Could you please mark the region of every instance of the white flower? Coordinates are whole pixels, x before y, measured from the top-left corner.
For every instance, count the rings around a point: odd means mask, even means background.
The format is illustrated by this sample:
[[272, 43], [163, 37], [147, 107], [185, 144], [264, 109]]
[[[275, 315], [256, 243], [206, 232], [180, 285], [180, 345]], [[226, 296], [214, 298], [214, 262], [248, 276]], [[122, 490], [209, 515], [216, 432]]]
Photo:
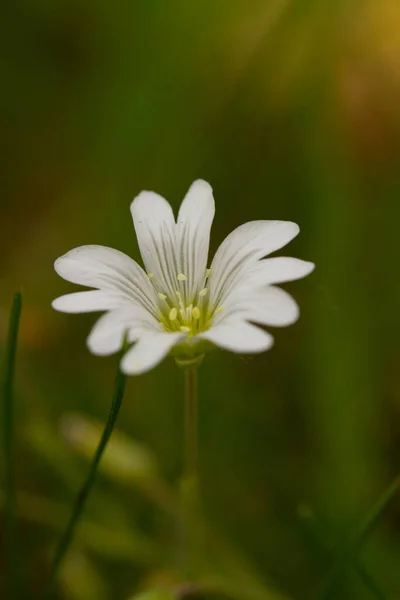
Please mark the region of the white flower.
[[295, 223], [280, 221], [253, 221], [240, 226], [227, 237], [217, 251], [209, 269], [207, 265], [210, 233], [215, 210], [212, 189], [206, 181], [198, 180], [193, 183], [183, 201], [176, 222], [170, 204], [156, 193], [143, 191], [132, 202], [131, 211], [141, 254], [146, 272], [132, 259], [115, 249], [93, 245], [77, 247], [55, 261], [55, 271], [67, 281], [96, 289], [73, 293], [57, 298], [52, 305], [56, 310], [69, 313], [83, 313], [95, 311], [107, 311], [95, 324], [88, 338], [88, 348], [95, 355], [109, 355], [122, 349], [124, 338], [134, 344], [123, 357], [120, 367], [125, 374], [141, 374], [153, 368], [171, 351], [181, 360], [190, 360], [201, 356], [212, 344], [236, 353], [257, 353], [269, 349], [273, 343], [273, 336], [252, 323], [270, 326], [286, 326], [296, 321], [299, 313], [298, 306], [289, 294], [272, 284], [303, 278], [313, 270], [314, 264], [293, 258], [282, 257], [266, 259], [262, 258], [283, 247], [298, 234], [299, 228]]

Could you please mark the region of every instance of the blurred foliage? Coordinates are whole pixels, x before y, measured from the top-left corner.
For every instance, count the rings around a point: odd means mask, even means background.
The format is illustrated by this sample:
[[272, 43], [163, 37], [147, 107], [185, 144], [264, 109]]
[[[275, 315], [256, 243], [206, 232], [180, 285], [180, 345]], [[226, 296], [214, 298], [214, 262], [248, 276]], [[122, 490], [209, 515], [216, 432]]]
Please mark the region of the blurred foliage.
[[[239, 600], [313, 599], [359, 521], [398, 472], [400, 452], [399, 306], [400, 299], [398, 235], [400, 179], [400, 5], [392, 0], [246, 0], [134, 1], [20, 0], [3, 7], [2, 31], [1, 158], [1, 339], [4, 343], [10, 302], [15, 289], [23, 283], [25, 295], [16, 386], [17, 433], [15, 443], [23, 562], [33, 598], [40, 598], [48, 573], [50, 557], [87, 468], [88, 454], [111, 401], [115, 359], [90, 356], [84, 341], [95, 316], [56, 315], [49, 306], [52, 299], [72, 288], [53, 273], [53, 259], [80, 244], [97, 243], [115, 247], [140, 260], [128, 209], [132, 197], [145, 188], [164, 194], [176, 208], [192, 180], [200, 176], [213, 184], [217, 209], [210, 248], [212, 252], [235, 225], [254, 219], [287, 219], [299, 222], [302, 233], [284, 252], [318, 263], [313, 277], [287, 286], [301, 305], [302, 317], [297, 325], [277, 332], [274, 349], [251, 360], [220, 353], [204, 362], [200, 370], [200, 428], [202, 499], [206, 528], [202, 570], [207, 598], [227, 597]], [[118, 428], [59, 581], [61, 600], [126, 600], [152, 588], [157, 600], [180, 586], [175, 490], [181, 469], [183, 374], [168, 360], [152, 373], [129, 380]], [[399, 543], [400, 500], [396, 498], [363, 548], [359, 559], [389, 599], [400, 595]], [[344, 570], [335, 597], [345, 600], [373, 598], [354, 568]], [[0, 597], [5, 597], [5, 568], [0, 568]]]

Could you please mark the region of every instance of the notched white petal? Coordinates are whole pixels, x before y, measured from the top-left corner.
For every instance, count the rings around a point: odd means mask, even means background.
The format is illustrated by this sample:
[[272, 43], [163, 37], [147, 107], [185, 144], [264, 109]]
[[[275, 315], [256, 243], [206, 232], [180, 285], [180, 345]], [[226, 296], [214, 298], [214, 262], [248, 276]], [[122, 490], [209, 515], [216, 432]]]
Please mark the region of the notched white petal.
[[200, 339], [205, 339], [226, 350], [236, 353], [243, 354], [248, 354], [259, 353], [268, 350], [273, 344], [274, 339], [272, 335], [249, 323], [236, 319], [225, 319], [224, 321], [196, 337]]
[[188, 297], [192, 299], [204, 284], [207, 265], [209, 245], [211, 227], [215, 212], [215, 205], [211, 186], [205, 180], [197, 180], [190, 187], [180, 207], [177, 222], [178, 226], [177, 237], [177, 255], [180, 272], [184, 273], [187, 278], [186, 291]]
[[114, 275], [116, 280], [123, 276], [130, 277], [132, 274], [137, 275], [137, 270], [143, 271], [138, 264], [125, 254], [115, 249], [103, 246], [95, 245], [86, 245], [71, 250], [56, 260], [54, 264], [55, 271], [63, 278], [70, 282], [91, 287], [111, 287], [113, 282], [108, 280], [106, 276]]
[[66, 280], [77, 284], [118, 293], [122, 296], [130, 298], [142, 304], [153, 311], [156, 304], [153, 289], [148, 277], [141, 267], [132, 259], [120, 251], [108, 247], [95, 245], [87, 245], [73, 249], [55, 261], [54, 268], [59, 275]]
[[198, 179], [193, 182], [183, 200], [178, 215], [178, 223], [188, 218], [198, 220], [198, 216], [201, 215], [209, 214], [211, 218], [214, 216], [215, 210], [215, 205], [212, 188], [210, 184], [204, 180]]
[[300, 232], [297, 224], [287, 221], [253, 221], [240, 226], [228, 235], [217, 251], [211, 265], [212, 275], [210, 279], [210, 300], [212, 307], [221, 303], [250, 266], [256, 264], [256, 261], [281, 248], [294, 238]]
[[176, 278], [178, 271], [175, 254], [176, 236], [174, 215], [171, 206], [162, 196], [150, 191], [142, 191], [133, 201], [131, 205], [131, 212], [142, 258], [148, 273], [152, 273], [152, 278], [158, 282], [164, 292], [173, 293], [176, 283]]
[[219, 321], [222, 321], [226, 318], [236, 317], [264, 325], [279, 327], [291, 325], [299, 319], [299, 308], [292, 296], [285, 291], [277, 287], [272, 286], [268, 286], [263, 289], [253, 290], [247, 290], [243, 288], [236, 293], [232, 293], [225, 303], [225, 310]]
[[139, 306], [129, 306], [110, 311], [103, 316], [95, 323], [87, 340], [87, 344], [91, 353], [104, 356], [113, 354], [122, 349], [124, 339], [126, 336], [129, 342], [136, 340], [139, 332], [148, 331], [160, 331], [162, 326], [154, 319], [152, 315]]
[[125, 333], [128, 325], [115, 314], [118, 311], [113, 311], [107, 313], [100, 318], [93, 327], [87, 339], [87, 345], [90, 352], [95, 355], [100, 356], [108, 356], [114, 354], [122, 349]]
[[291, 295], [279, 288], [271, 287], [267, 291], [255, 299], [254, 311], [250, 311], [250, 320], [268, 326], [283, 327], [292, 325], [299, 319], [300, 313], [298, 305]]
[[66, 313], [87, 313], [114, 309], [125, 305], [130, 302], [118, 294], [106, 291], [96, 290], [86, 291], [73, 293], [62, 296], [56, 299], [52, 302], [52, 306], [55, 310]]
[[161, 333], [145, 333], [130, 350], [126, 353], [121, 362], [121, 369], [124, 374], [129, 375], [138, 375], [147, 372], [159, 364], [169, 353], [173, 346], [177, 344], [185, 336], [181, 333]]
[[246, 272], [243, 276], [243, 280], [246, 284], [250, 284], [256, 286], [268, 285], [287, 282], [300, 279], [308, 275], [316, 268], [314, 263], [290, 257], [275, 257], [264, 259], [259, 261]]

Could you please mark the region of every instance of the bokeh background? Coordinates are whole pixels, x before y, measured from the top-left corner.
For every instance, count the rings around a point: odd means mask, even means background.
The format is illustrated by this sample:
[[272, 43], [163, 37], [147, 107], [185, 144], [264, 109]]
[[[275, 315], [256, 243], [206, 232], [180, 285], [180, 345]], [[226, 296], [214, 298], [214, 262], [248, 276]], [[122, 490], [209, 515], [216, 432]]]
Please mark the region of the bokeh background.
[[[317, 262], [317, 269], [311, 277], [285, 286], [301, 305], [301, 320], [290, 328], [277, 330], [274, 349], [252, 359], [220, 352], [201, 365], [199, 415], [203, 514], [207, 531], [199, 553], [199, 576], [210, 589], [202, 597], [241, 600], [314, 599], [347, 539], [399, 470], [400, 450], [399, 310], [400, 86], [400, 6], [395, 0], [217, 0], [123, 0], [115, 3], [90, 0], [22, 0], [3, 7], [2, 29], [1, 156], [1, 340], [4, 344], [13, 291], [23, 285], [24, 297], [16, 385], [16, 474], [21, 545], [30, 598], [40, 598], [49, 570], [50, 558], [88, 464], [110, 404], [116, 359], [91, 357], [84, 342], [95, 317], [55, 314], [50, 300], [73, 289], [54, 274], [53, 260], [75, 246], [92, 243], [113, 246], [140, 260], [129, 210], [131, 199], [144, 188], [160, 192], [177, 208], [191, 182], [201, 176], [213, 185], [217, 208], [211, 243], [212, 253], [230, 230], [249, 219], [288, 219], [300, 223], [301, 233], [282, 253]], [[118, 428], [70, 552], [60, 574], [58, 597], [63, 600], [129, 600], [142, 590], [180, 584], [175, 490], [182, 468], [183, 375], [169, 359], [152, 373], [129, 379]], [[388, 599], [400, 598], [400, 499], [396, 498], [364, 545], [359, 560]], [[331, 598], [368, 600], [374, 596], [352, 566], [344, 570]], [[0, 554], [0, 598], [7, 598], [5, 549]]]

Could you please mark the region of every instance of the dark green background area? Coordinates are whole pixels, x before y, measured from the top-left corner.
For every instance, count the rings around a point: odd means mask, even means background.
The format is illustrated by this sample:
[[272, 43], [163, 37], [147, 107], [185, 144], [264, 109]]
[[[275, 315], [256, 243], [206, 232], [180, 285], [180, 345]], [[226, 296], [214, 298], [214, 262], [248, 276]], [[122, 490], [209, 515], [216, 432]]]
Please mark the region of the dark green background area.
[[[16, 467], [23, 560], [31, 598], [39, 598], [47, 577], [50, 558], [110, 404], [116, 360], [91, 356], [84, 342], [96, 316], [61, 315], [50, 308], [52, 298], [76, 289], [54, 274], [53, 260], [82, 243], [113, 246], [140, 260], [129, 209], [131, 199], [144, 188], [160, 192], [176, 209], [192, 181], [200, 177], [212, 184], [217, 204], [210, 249], [213, 253], [228, 232], [245, 221], [260, 219], [287, 219], [299, 223], [302, 234], [280, 253], [313, 261], [318, 266], [310, 278], [284, 286], [299, 302], [302, 318], [293, 327], [273, 330], [276, 340], [273, 350], [254, 358], [218, 353], [204, 361], [199, 373], [199, 420], [203, 509], [207, 522], [225, 541], [220, 544], [211, 536], [199, 552], [222, 582], [221, 593], [238, 600], [307, 600], [313, 598], [346, 540], [399, 470], [400, 450], [399, 312], [400, 84], [400, 7], [388, 0], [317, 1], [303, 0], [123, 0], [115, 3], [90, 0], [34, 0], [11, 3], [2, 10], [1, 172], [1, 235], [0, 322], [3, 347], [13, 291], [23, 284], [24, 300], [16, 384]], [[140, 589], [179, 582], [175, 522], [165, 505], [182, 469], [183, 375], [169, 359], [149, 374], [129, 380], [118, 427], [131, 441], [111, 455], [91, 497], [78, 536], [61, 573], [59, 595], [62, 600], [130, 600]], [[363, 548], [360, 559], [388, 599], [400, 595], [399, 498], [394, 501]], [[345, 570], [332, 597], [345, 600], [374, 598], [352, 567]], [[132, 470], [141, 450], [152, 454], [160, 475], [137, 476]], [[5, 599], [5, 552], [0, 550], [0, 597]], [[83, 419], [95, 420], [96, 431], [86, 434]], [[81, 434], [82, 444], [73, 443], [75, 429]]]

